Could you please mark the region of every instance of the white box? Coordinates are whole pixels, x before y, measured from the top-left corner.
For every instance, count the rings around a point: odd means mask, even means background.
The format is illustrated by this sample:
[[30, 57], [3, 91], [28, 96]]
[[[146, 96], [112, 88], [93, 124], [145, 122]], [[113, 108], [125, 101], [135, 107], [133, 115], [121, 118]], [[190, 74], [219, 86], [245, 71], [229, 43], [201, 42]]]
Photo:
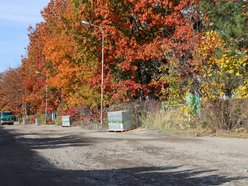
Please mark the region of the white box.
[[128, 110], [124, 110], [122, 111], [108, 112], [108, 121], [109, 131], [123, 131], [130, 130], [132, 128], [131, 115], [130, 111]]
[[70, 118], [70, 116], [62, 116], [62, 126], [65, 127], [70, 127], [71, 123]]

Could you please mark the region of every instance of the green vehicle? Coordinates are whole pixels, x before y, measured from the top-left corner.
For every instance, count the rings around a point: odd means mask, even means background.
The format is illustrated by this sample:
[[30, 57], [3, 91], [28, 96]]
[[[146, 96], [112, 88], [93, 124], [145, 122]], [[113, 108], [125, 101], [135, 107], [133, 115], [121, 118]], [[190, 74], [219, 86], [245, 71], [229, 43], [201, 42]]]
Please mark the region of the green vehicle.
[[1, 125], [6, 124], [12, 124], [13, 126], [14, 122], [14, 116], [12, 111], [4, 111], [0, 113], [0, 124], [3, 124]]

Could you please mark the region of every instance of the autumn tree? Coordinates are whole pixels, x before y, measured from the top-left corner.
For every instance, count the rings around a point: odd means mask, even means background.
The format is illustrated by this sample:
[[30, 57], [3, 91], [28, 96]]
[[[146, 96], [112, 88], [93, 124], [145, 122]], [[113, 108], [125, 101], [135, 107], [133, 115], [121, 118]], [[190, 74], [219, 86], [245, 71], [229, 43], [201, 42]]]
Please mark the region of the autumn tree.
[[21, 69], [17, 68], [14, 69], [11, 68], [5, 71], [6, 72], [1, 73], [0, 78], [0, 107], [2, 111], [5, 110], [11, 110], [16, 114], [21, 114], [23, 110], [23, 88], [20, 74], [20, 70]]
[[[247, 87], [248, 75], [247, 77], [248, 67], [247, 44], [247, 39], [248, 37], [246, 29], [248, 25], [247, 18], [247, 5], [245, 1], [228, 1], [224, 0], [210, 1], [205, 1], [201, 1], [200, 11], [202, 11], [204, 15], [204, 21], [206, 25], [208, 35], [204, 35], [206, 41], [211, 40], [212, 42], [205, 42], [205, 48], [213, 47], [211, 53], [207, 53], [205, 50], [205, 56], [209, 54], [209, 57], [203, 59], [208, 63], [210, 60], [215, 65], [214, 72], [216, 77], [215, 80], [219, 80], [215, 83], [221, 86], [219, 90], [227, 97], [231, 97], [235, 95], [243, 97], [248, 93]], [[216, 46], [216, 41], [219, 43]], [[200, 45], [199, 48], [203, 48]], [[213, 69], [211, 73], [213, 74]]]
[[104, 99], [106, 105], [119, 101], [143, 100], [147, 97], [159, 99], [161, 90], [171, 85], [160, 78], [168, 74], [167, 70], [161, 70], [163, 66], [171, 61], [173, 55], [180, 61], [186, 62], [180, 68], [183, 73], [181, 77], [191, 74], [192, 69], [185, 66], [191, 66], [190, 52], [192, 40], [196, 40], [197, 34], [193, 35], [192, 28], [197, 24], [194, 17], [185, 16], [185, 12], [195, 5], [195, 1], [189, 1], [185, 0], [177, 1], [138, 1], [126, 0], [116, 1], [112, 0], [104, 1], [99, 0], [93, 1], [70, 0], [72, 1], [52, 0], [42, 12], [44, 22], [38, 24], [34, 29], [30, 29], [30, 43], [28, 47], [28, 54], [23, 60], [22, 67], [24, 79], [24, 83], [28, 91], [27, 101], [33, 104], [32, 109], [41, 111], [44, 106], [44, 90], [46, 78], [50, 88], [49, 95], [55, 94], [55, 98], [50, 100], [55, 102], [49, 106], [56, 108], [62, 100], [68, 107], [73, 106], [95, 106], [99, 104], [101, 73], [100, 62], [101, 46], [100, 42], [101, 34], [98, 30], [92, 27], [83, 27], [80, 21], [85, 20], [100, 26], [105, 29], [105, 53], [104, 76]]
[[[167, 54], [169, 49], [174, 51], [178, 57], [183, 56], [190, 47], [187, 42], [190, 38], [192, 25], [185, 25], [185, 18], [182, 11], [195, 3], [192, 1], [133, 1], [129, 0], [115, 1], [111, 0], [107, 1], [100, 1], [95, 1], [94, 7], [96, 7], [94, 11], [95, 16], [88, 17], [87, 21], [100, 25], [105, 29], [106, 37], [106, 45], [105, 49], [106, 55], [105, 62], [105, 91], [107, 94], [104, 99], [113, 102], [119, 100], [129, 100], [144, 99], [148, 96], [151, 98], [158, 98], [162, 87], [167, 85], [160, 80], [162, 73], [159, 69], [162, 65], [168, 62]], [[84, 14], [83, 8], [80, 14]]]
[[243, 96], [247, 95], [247, 50], [244, 42], [247, 38], [245, 29], [246, 25], [245, 6], [244, 2], [240, 1], [229, 1], [221, 0], [219, 1], [200, 1], [200, 4], [183, 10], [184, 16], [188, 19], [189, 23], [193, 21], [194, 23], [191, 29], [191, 40], [188, 40], [191, 47], [182, 58], [175, 57], [176, 55], [171, 56], [171, 63], [166, 64], [161, 70], [168, 70], [168, 74], [162, 78], [162, 79], [171, 84], [168, 88], [163, 90], [164, 94], [169, 94], [172, 102], [176, 102], [185, 99], [185, 93], [183, 96], [182, 93], [192, 91], [196, 94], [206, 99], [215, 97], [215, 98], [223, 96], [231, 97], [234, 95], [238, 96]]
[[[245, 11], [243, 1], [238, 1], [238, 5], [230, 6], [236, 1], [225, 3], [225, 0], [215, 1], [184, 0], [172, 1], [164, 0], [160, 1], [150, 0], [104, 0], [52, 0], [42, 12], [44, 21], [29, 30], [30, 43], [27, 49], [28, 53], [23, 59], [21, 68], [23, 72], [23, 81], [27, 91], [27, 99], [34, 111], [42, 111], [44, 107], [44, 100], [46, 80], [49, 87], [49, 106], [50, 110], [55, 110], [63, 104], [66, 107], [94, 107], [100, 105], [101, 60], [101, 31], [94, 27], [82, 25], [82, 19], [102, 27], [105, 33], [104, 64], [104, 104], [108, 105], [121, 101], [143, 100], [147, 98], [158, 99], [165, 98], [174, 101], [183, 100], [188, 91], [193, 90], [199, 94], [205, 91], [207, 78], [218, 72], [219, 76], [224, 78], [225, 74], [231, 74], [225, 77], [237, 75], [237, 68], [242, 77], [242, 84], [235, 85], [235, 89], [243, 90], [246, 80], [243, 76], [246, 71], [239, 71], [246, 68], [245, 45], [246, 34], [243, 25], [245, 21]], [[217, 9], [223, 5], [223, 12], [236, 12], [230, 14], [230, 20], [225, 20]], [[214, 82], [213, 78], [209, 81], [208, 88]], [[236, 25], [237, 29], [231, 29], [232, 24]], [[240, 65], [231, 65], [237, 62]], [[216, 67], [212, 72], [211, 67]]]
[[[94, 42], [95, 38], [90, 35], [85, 29], [82, 29], [81, 20], [82, 20], [75, 6], [69, 1], [56, 0], [58, 1], [51, 1], [41, 14], [45, 20], [45, 26], [44, 35], [45, 42], [44, 49], [45, 59], [48, 63], [47, 67], [47, 71], [49, 74], [49, 84], [54, 87], [60, 90], [65, 104], [69, 106], [94, 106], [100, 102], [98, 98], [99, 94], [98, 86], [93, 88], [90, 83], [92, 77], [92, 81], [99, 76], [97, 73], [98, 64], [95, 44]], [[87, 2], [83, 3], [87, 5]]]
[[[41, 24], [37, 24], [36, 28], [29, 28], [29, 38], [30, 42], [27, 48], [27, 56], [23, 56], [22, 60], [22, 64], [20, 68], [21, 72], [22, 80], [24, 88], [24, 100], [27, 105], [28, 111], [30, 113], [41, 113], [45, 111], [46, 93], [46, 86], [48, 83], [46, 79], [48, 79], [47, 66], [48, 64], [45, 58], [44, 49], [44, 24], [40, 23]], [[50, 86], [49, 85], [48, 104], [48, 111], [55, 111], [57, 107], [60, 102], [60, 92], [56, 89]]]
[[89, 34], [82, 29], [81, 20], [80, 16], [74, 6], [68, 1], [51, 1], [42, 12], [44, 22], [37, 24], [35, 28], [29, 28], [29, 36], [30, 42], [27, 48], [27, 55], [23, 58], [21, 67], [22, 71], [23, 80], [26, 90], [26, 99], [32, 112], [44, 112], [45, 104], [45, 88], [48, 84], [48, 111], [55, 111], [62, 106], [69, 107], [80, 105], [90, 106], [95, 105], [101, 101], [97, 98], [100, 91], [96, 88], [98, 87], [92, 88], [89, 81], [89, 77], [95, 77], [97, 70], [97, 57], [94, 53], [96, 47], [89, 45], [93, 42], [87, 43]]

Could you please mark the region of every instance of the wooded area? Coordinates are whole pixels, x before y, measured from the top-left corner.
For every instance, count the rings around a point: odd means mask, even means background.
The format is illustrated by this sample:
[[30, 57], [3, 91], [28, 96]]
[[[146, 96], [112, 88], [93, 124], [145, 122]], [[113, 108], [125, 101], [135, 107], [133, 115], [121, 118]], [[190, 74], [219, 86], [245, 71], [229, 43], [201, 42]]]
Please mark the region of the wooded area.
[[27, 48], [27, 54], [23, 56], [21, 66], [16, 69], [9, 69], [1, 74], [0, 87], [0, 104], [2, 109], [10, 109], [22, 116], [25, 104], [28, 114], [44, 113], [47, 93], [47, 100], [48, 112], [71, 113], [80, 108], [96, 108], [100, 106], [101, 80], [101, 30], [94, 27], [82, 25], [83, 19], [104, 29], [105, 34], [104, 45], [104, 82], [103, 86], [104, 94], [104, 108], [118, 103], [151, 100], [162, 100], [171, 105], [184, 103], [187, 95], [191, 93], [200, 97], [204, 101], [214, 100], [222, 98], [243, 99], [248, 98], [248, 59], [247, 55], [248, 41], [248, 16], [247, 1], [242, 0], [111, 0], [52, 0], [41, 13], [45, 21], [37, 24], [35, 28], [29, 27], [29, 44]]

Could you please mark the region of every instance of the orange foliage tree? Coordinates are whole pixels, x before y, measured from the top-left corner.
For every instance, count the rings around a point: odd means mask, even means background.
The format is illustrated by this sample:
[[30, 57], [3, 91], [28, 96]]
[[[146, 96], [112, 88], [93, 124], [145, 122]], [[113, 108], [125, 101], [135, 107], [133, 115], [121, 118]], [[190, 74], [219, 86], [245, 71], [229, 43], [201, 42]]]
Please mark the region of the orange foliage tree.
[[[192, 18], [190, 23], [184, 15], [184, 11], [189, 9], [195, 2], [186, 0], [176, 1], [170, 1], [166, 0], [162, 1], [146, 0], [135, 1], [131, 0], [119, 0], [121, 1], [110, 0], [104, 1], [100, 0], [91, 2], [94, 9], [94, 16], [89, 16], [85, 15], [85, 9], [80, 10], [83, 18], [92, 23], [99, 25], [105, 29], [106, 36], [105, 59], [105, 65], [104, 69], [105, 73], [105, 99], [111, 103], [119, 100], [130, 101], [138, 99], [144, 100], [148, 95], [151, 98], [158, 98], [161, 88], [168, 85], [159, 80], [164, 73], [160, 71], [160, 67], [169, 62], [168, 55], [171, 55], [171, 51], [178, 58], [183, 58], [188, 52], [192, 46], [190, 45], [192, 38], [192, 28], [195, 23]], [[100, 32], [98, 36], [100, 39]]]
[[4, 72], [1, 74], [0, 75], [0, 105], [1, 111], [6, 110], [11, 110], [16, 114], [20, 115], [22, 113], [23, 109], [23, 90], [21, 78], [20, 73], [20, 69], [18, 68], [14, 69], [9, 69]]
[[131, 0], [72, 0], [68, 1], [60, 0], [52, 0], [42, 12], [44, 21], [38, 24], [34, 29], [30, 29], [30, 42], [27, 49], [28, 53], [23, 59], [21, 68], [23, 77], [23, 82], [27, 90], [27, 99], [34, 111], [40, 111], [44, 110], [44, 100], [46, 80], [49, 87], [49, 106], [50, 110], [54, 110], [61, 105], [69, 107], [83, 107], [81, 106], [93, 107], [100, 104], [101, 61], [101, 31], [91, 27], [86, 27], [81, 24], [82, 19], [100, 26], [105, 30], [104, 97], [105, 106], [120, 101], [144, 100], [148, 97], [155, 99], [159, 99], [162, 87], [168, 87], [168, 83], [161, 81], [161, 77], [168, 72], [161, 70], [162, 66], [169, 63], [172, 55], [181, 61], [185, 58], [188, 66], [193, 65], [189, 52], [192, 48], [192, 39], [194, 39], [192, 29], [194, 26], [196, 17], [189, 18], [185, 16], [185, 12], [191, 12], [191, 8], [198, 1], [180, 0], [176, 1], [164, 0], [159, 1], [151, 0], [141, 0], [137, 1]]

